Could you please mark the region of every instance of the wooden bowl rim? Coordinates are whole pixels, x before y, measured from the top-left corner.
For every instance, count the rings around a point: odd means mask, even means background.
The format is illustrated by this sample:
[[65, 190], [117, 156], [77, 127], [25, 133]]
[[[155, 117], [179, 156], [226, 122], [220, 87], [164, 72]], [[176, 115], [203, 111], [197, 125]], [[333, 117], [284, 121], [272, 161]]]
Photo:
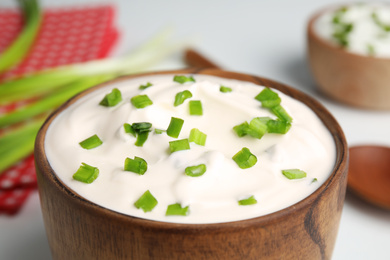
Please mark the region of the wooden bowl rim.
[[[51, 114], [45, 121], [37, 135], [34, 152], [37, 170], [44, 177], [53, 185], [71, 200], [96, 214], [107, 216], [131, 225], [131, 224], [143, 226], [147, 228], [167, 229], [168, 230], [173, 229], [189, 231], [210, 230], [218, 230], [222, 228], [225, 230], [249, 227], [253, 225], [263, 225], [267, 223], [274, 223], [283, 218], [287, 217], [293, 212], [299, 211], [311, 207], [332, 184], [340, 179], [343, 174], [347, 174], [348, 158], [348, 148], [344, 134], [340, 126], [335, 119], [324, 106], [306, 94], [281, 83], [261, 77], [255, 76], [217, 69], [201, 69], [191, 68], [187, 69], [144, 73], [127, 76], [123, 76], [98, 85], [80, 93], [70, 99]], [[336, 146], [336, 161], [332, 172], [328, 179], [315, 191], [307, 197], [300, 201], [288, 207], [273, 213], [258, 217], [236, 221], [217, 223], [195, 224], [165, 222], [145, 219], [127, 215], [105, 208], [85, 199], [67, 186], [56, 176], [47, 159], [44, 148], [45, 135], [50, 124], [65, 108], [72, 104], [78, 99], [97, 89], [116, 82], [134, 78], [152, 75], [162, 75], [164, 74], [197, 74], [208, 75], [251, 82], [263, 86], [266, 82], [268, 87], [274, 88], [302, 102], [312, 109], [326, 126], [331, 133]], [[329, 121], [329, 126], [325, 121]]]
[[[339, 8], [343, 6], [351, 6], [357, 3], [353, 3], [337, 4], [331, 5], [323, 8], [313, 14], [309, 19], [307, 26], [307, 35], [308, 39], [312, 39], [317, 42], [325, 48], [329, 49], [339, 55], [347, 57], [356, 59], [362, 61], [355, 61], [358, 62], [370, 61], [373, 62], [390, 62], [390, 57], [376, 57], [355, 53], [345, 50], [341, 47], [334, 44], [318, 35], [315, 31], [314, 26], [315, 21], [323, 14], [328, 11], [333, 10]], [[389, 3], [381, 2], [376, 2], [379, 3], [386, 4], [390, 6]]]

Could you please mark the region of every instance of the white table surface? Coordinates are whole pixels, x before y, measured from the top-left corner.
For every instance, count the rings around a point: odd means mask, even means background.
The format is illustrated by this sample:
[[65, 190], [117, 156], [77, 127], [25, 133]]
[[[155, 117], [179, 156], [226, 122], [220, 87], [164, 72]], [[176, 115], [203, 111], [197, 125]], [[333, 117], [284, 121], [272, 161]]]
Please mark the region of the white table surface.
[[[41, 0], [43, 7], [84, 5], [91, 3], [111, 3], [117, 6], [116, 23], [121, 33], [121, 39], [112, 55], [119, 55], [135, 47], [168, 25], [173, 26], [176, 39], [192, 39], [193, 46], [226, 69], [265, 77], [279, 81], [301, 90], [316, 98], [325, 105], [336, 118], [344, 130], [349, 145], [364, 144], [381, 144], [390, 145], [390, 112], [369, 111], [346, 106], [331, 100], [320, 93], [310, 73], [306, 59], [306, 23], [311, 14], [322, 7], [341, 2], [333, 0], [247, 0], [243, 1], [233, 0], [199, 0], [195, 1], [183, 0], [123, 0], [119, 1], [67, 0]], [[381, 210], [364, 203], [348, 193], [346, 198], [333, 258], [337, 260], [352, 259], [357, 260], [374, 259], [390, 260], [390, 212]], [[51, 259], [40, 210], [38, 193], [36, 191], [16, 217], [0, 216], [0, 260], [37, 259]], [[184, 67], [179, 58], [175, 56], [159, 65], [158, 69], [172, 69]], [[14, 6], [15, 2], [11, 0], [1, 0], [0, 7]]]

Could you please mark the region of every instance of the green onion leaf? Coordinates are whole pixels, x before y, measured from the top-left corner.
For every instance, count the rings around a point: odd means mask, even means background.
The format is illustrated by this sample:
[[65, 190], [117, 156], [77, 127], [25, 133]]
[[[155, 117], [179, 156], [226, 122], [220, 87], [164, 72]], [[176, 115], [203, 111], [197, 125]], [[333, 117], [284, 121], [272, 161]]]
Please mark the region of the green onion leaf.
[[140, 175], [143, 175], [147, 170], [147, 163], [143, 158], [137, 157], [135, 155], [134, 159], [128, 158], [125, 159], [124, 170], [136, 173]]
[[174, 138], [178, 138], [179, 135], [181, 131], [183, 124], [184, 124], [184, 120], [179, 118], [171, 117], [171, 120], [169, 125], [167, 129], [167, 135]]
[[221, 85], [219, 90], [221, 91], [219, 92], [225, 93], [232, 92], [232, 88], [224, 86]]
[[232, 159], [234, 160], [241, 169], [244, 169], [249, 168], [253, 166], [257, 163], [257, 157], [251, 153], [249, 149], [245, 147], [244, 148], [234, 155]]
[[288, 123], [290, 123], [292, 122], [292, 118], [291, 117], [281, 105], [274, 106], [276, 107], [271, 108], [271, 112], [276, 115], [279, 119]]
[[129, 123], [124, 123], [124, 129], [125, 133], [128, 133], [135, 137], [136, 137], [136, 132], [133, 128], [132, 125], [128, 124]]
[[281, 100], [278, 94], [270, 89], [271, 88], [265, 88], [254, 98], [257, 100], [261, 102], [262, 103], [262, 107], [271, 108], [275, 106], [280, 104]]
[[379, 18], [377, 14], [378, 13], [373, 12], [371, 16], [371, 17], [377, 26], [378, 26], [383, 30], [386, 32], [390, 32], [390, 24], [386, 24], [382, 21]]
[[249, 128], [247, 130], [247, 134], [255, 138], [260, 139], [262, 138], [265, 133], [267, 133], [268, 128], [267, 127], [267, 123], [269, 120], [269, 118], [267, 117], [257, 117], [253, 119], [252, 119], [249, 124]]
[[203, 111], [202, 104], [200, 100], [191, 100], [189, 103], [189, 109], [190, 115], [203, 115]]
[[207, 169], [205, 164], [199, 164], [201, 165], [190, 166], [185, 168], [185, 173], [187, 176], [194, 177], [198, 177], [203, 175], [206, 171], [206, 169]]
[[243, 137], [243, 136], [247, 135], [248, 129], [249, 129], [249, 125], [248, 122], [245, 121], [245, 122], [239, 125], [234, 126], [233, 129], [237, 134], [239, 137]]
[[285, 169], [287, 170], [282, 170], [282, 174], [286, 177], [291, 180], [292, 179], [298, 179], [305, 178], [307, 174], [303, 171], [298, 169]]
[[137, 146], [142, 147], [143, 145], [146, 141], [148, 137], [149, 133], [149, 131], [143, 131], [145, 132], [140, 132], [137, 134], [137, 138], [135, 144]]
[[285, 121], [277, 120], [269, 120], [267, 123], [268, 131], [269, 133], [286, 134], [289, 130], [291, 128], [291, 124]]
[[153, 104], [153, 103], [147, 95], [138, 95], [131, 98], [131, 102], [135, 107], [139, 109], [140, 108], [144, 108]]
[[202, 132], [198, 129], [197, 128], [193, 128], [190, 132], [189, 138], [189, 142], [193, 142], [199, 145], [204, 146], [206, 142], [207, 135]]
[[151, 131], [152, 124], [148, 122], [140, 122], [138, 123], [134, 123], [133, 122], [132, 127], [136, 133], [149, 132]]
[[98, 177], [99, 173], [99, 171], [97, 167], [94, 167], [84, 163], [82, 163], [82, 164], [76, 172], [76, 173], [73, 174], [73, 179], [77, 180], [78, 181], [90, 184], [91, 183]]
[[183, 75], [175, 75], [173, 81], [177, 82], [181, 84], [183, 84], [187, 82], [195, 82], [195, 79], [191, 76], [188, 77]]
[[185, 100], [192, 97], [192, 93], [190, 91], [186, 90], [183, 91], [178, 93], [177, 93], [175, 97], [174, 106], [178, 106], [182, 104]]
[[91, 149], [95, 148], [99, 146], [103, 143], [99, 137], [96, 134], [84, 140], [79, 143], [82, 148], [87, 149]]
[[158, 203], [158, 202], [155, 197], [151, 194], [149, 190], [147, 190], [134, 204], [137, 209], [142, 209], [145, 213], [148, 212], [152, 211], [154, 208]]
[[178, 203], [174, 204], [172, 204], [168, 206], [166, 212], [166, 216], [178, 215], [181, 216], [187, 216], [189, 213], [189, 206], [184, 207], [184, 208]]
[[143, 90], [152, 86], [153, 86], [153, 84], [149, 82], [144, 85], [140, 85], [139, 88], [139, 89]]
[[312, 178], [314, 179], [310, 182], [313, 183], [314, 183], [318, 181], [318, 179], [316, 178]]
[[238, 202], [239, 205], [244, 205], [242, 206], [249, 205], [257, 204], [257, 200], [253, 197], [255, 196], [250, 196], [249, 198], [240, 200]]
[[122, 101], [122, 96], [120, 91], [116, 88], [114, 88], [111, 92], [111, 93], [105, 95], [105, 96], [101, 102], [99, 104], [103, 106], [110, 107], [112, 107], [116, 105], [121, 101]]
[[170, 152], [172, 153], [178, 151], [185, 150], [189, 150], [190, 148], [189, 140], [187, 139], [182, 139], [180, 140], [171, 141], [169, 142]]
[[166, 132], [166, 130], [158, 129], [157, 128], [154, 130], [155, 134], [163, 134], [161, 133]]

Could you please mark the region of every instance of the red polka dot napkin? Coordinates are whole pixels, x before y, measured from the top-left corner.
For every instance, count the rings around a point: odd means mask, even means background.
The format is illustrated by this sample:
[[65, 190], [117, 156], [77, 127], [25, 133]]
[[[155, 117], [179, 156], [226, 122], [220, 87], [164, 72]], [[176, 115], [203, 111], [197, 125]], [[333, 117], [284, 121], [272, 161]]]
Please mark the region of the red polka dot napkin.
[[[43, 69], [62, 65], [82, 62], [106, 57], [116, 41], [118, 37], [118, 32], [113, 24], [114, 16], [114, 9], [110, 6], [99, 6], [97, 7], [67, 8], [61, 8], [44, 10], [42, 26], [35, 42], [30, 52], [22, 63], [13, 69], [0, 76], [0, 81], [6, 79]], [[7, 214], [11, 215], [17, 213], [29, 195], [37, 186], [33, 154], [32, 155], [0, 174], [0, 214]], [[23, 24], [21, 14], [16, 10], [6, 9], [0, 10], [0, 54], [18, 35], [22, 28]], [[7, 113], [22, 106], [27, 102], [20, 102], [4, 106], [0, 106], [0, 115]], [[8, 130], [6, 129], [0, 129], [0, 136]]]

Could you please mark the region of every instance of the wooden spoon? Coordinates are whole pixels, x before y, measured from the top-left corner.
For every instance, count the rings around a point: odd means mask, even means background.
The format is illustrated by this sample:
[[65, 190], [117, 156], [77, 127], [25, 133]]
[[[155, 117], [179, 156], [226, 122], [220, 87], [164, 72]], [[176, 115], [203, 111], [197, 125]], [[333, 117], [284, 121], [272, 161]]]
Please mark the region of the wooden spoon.
[[370, 145], [371, 146], [360, 146], [350, 147], [350, 157], [348, 179], [348, 189], [363, 199], [377, 206], [390, 210], [390, 147]]

